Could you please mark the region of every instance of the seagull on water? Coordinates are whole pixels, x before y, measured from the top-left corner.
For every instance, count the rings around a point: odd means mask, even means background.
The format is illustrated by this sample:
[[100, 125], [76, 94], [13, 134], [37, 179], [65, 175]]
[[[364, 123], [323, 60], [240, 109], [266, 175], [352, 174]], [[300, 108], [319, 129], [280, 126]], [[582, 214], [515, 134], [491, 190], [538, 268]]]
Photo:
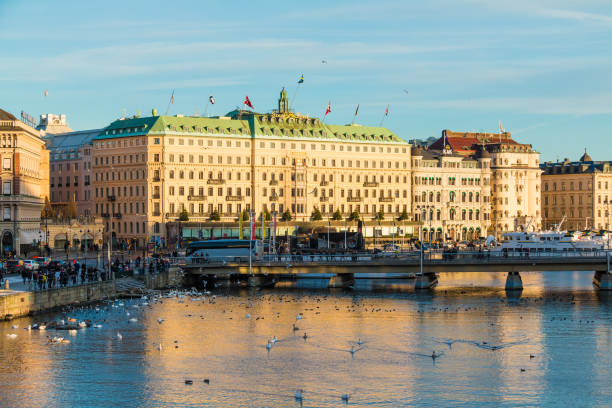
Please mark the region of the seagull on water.
[[117, 332], [117, 336], [116, 334], [118, 340], [122, 340], [123, 337], [122, 336], [119, 332]]

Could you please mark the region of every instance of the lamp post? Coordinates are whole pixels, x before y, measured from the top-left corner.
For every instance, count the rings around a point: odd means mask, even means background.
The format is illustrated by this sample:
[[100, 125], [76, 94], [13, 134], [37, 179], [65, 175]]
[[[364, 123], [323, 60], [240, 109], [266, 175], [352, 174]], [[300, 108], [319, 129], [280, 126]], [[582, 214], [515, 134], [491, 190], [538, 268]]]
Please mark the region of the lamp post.
[[344, 223], [344, 250], [346, 253], [347, 249], [347, 221], [345, 218]]

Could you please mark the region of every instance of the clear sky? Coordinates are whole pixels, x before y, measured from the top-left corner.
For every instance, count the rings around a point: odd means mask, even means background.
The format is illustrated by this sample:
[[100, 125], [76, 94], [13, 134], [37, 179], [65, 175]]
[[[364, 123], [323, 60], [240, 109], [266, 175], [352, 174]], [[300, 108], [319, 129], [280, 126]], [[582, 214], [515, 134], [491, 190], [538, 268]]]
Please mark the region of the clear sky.
[[595, 160], [612, 160], [610, 129], [612, 113], [612, 1], [442, 0], [318, 1], [295, 2], [281, 1], [122, 1], [0, 0], [0, 107], [17, 115], [22, 109], [37, 117], [41, 113], [66, 113], [72, 129], [101, 128], [125, 113], [149, 115], [153, 107], [163, 114], [175, 88], [175, 101], [168, 114], [202, 114], [211, 91], [218, 104], [208, 108], [208, 114], [224, 114], [242, 103], [247, 94], [259, 112], [274, 109], [281, 86], [286, 86], [291, 99], [301, 73], [306, 78], [292, 105], [297, 112], [321, 117], [329, 101], [333, 107], [327, 123], [350, 124], [357, 104], [361, 105], [356, 123], [378, 126], [388, 103], [390, 113], [384, 125], [406, 140], [440, 135], [442, 129], [497, 132], [498, 121], [520, 141], [533, 144], [545, 160], [568, 157], [576, 160], [586, 146]]

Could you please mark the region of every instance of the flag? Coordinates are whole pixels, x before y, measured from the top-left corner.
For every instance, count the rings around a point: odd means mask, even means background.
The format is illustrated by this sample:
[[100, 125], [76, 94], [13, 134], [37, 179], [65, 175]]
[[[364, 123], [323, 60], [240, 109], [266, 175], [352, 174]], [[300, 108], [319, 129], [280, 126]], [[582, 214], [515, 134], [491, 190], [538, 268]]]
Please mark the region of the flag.
[[209, 97], [209, 101], [211, 104], [215, 104], [215, 100], [212, 94]]
[[358, 104], [354, 114], [355, 118], [357, 116], [359, 108], [359, 104]]
[[298, 84], [304, 83], [304, 78], [303, 73], [298, 81]]
[[245, 99], [244, 104], [245, 105], [253, 109], [253, 106], [248, 96], [248, 94]]
[[48, 90], [45, 89], [44, 92], [44, 96], [47, 97], [48, 95]]
[[387, 105], [385, 112], [385, 116], [388, 116], [389, 112], [389, 105]]
[[171, 96], [171, 104], [174, 104], [174, 89]]
[[503, 122], [499, 121], [499, 129], [500, 133], [505, 133], [505, 131], [502, 125], [502, 123]]
[[324, 115], [325, 116], [331, 112], [331, 102], [329, 102]]

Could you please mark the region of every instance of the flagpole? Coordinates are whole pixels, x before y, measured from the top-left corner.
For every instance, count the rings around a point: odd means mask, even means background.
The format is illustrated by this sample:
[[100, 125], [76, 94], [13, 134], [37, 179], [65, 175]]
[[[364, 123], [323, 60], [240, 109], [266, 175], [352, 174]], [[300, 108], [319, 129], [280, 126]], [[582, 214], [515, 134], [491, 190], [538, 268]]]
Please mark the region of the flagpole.
[[165, 114], [165, 116], [167, 116], [171, 103], [173, 103], [173, 97], [175, 90], [176, 89], [173, 89], [170, 101], [169, 101]]
[[385, 119], [388, 115], [388, 111], [389, 105], [387, 105], [387, 107], [383, 116], [380, 122], [379, 128], [380, 126], [381, 128]]
[[290, 111], [292, 107], [296, 96], [300, 87], [301, 82], [300, 84], [299, 81], [296, 87], [296, 90], [295, 90], [293, 95], [290, 101], [289, 108]]
[[210, 102], [209, 98], [208, 100], [207, 98], [207, 103], [205, 107], [205, 109], [203, 113], [203, 117], [206, 117], [207, 113], [207, 109]]
[[353, 125], [355, 121], [357, 114], [358, 114], [359, 104], [358, 105], [355, 112], [353, 119], [351, 123], [351, 125]]

